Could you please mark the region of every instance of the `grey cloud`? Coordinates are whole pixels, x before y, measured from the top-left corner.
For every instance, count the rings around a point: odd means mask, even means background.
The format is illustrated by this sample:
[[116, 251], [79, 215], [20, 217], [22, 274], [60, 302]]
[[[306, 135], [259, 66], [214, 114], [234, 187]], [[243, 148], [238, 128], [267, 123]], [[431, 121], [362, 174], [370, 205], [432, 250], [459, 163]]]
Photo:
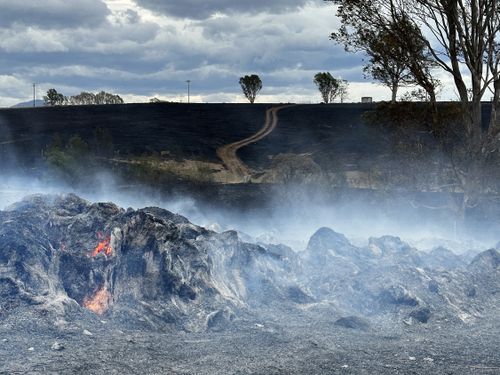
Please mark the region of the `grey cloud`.
[[251, 17], [240, 16], [219, 18], [203, 21], [203, 37], [210, 46], [205, 52], [211, 62], [216, 62], [220, 64], [231, 64], [243, 70], [255, 70], [266, 73], [287, 68], [293, 68], [300, 66], [300, 70], [325, 70], [336, 71], [351, 68], [354, 61], [358, 61], [359, 57], [346, 54], [341, 47], [336, 45], [328, 39], [330, 27], [328, 22], [311, 22], [321, 10], [317, 9], [311, 11], [302, 12], [301, 16], [289, 15], [272, 16], [266, 15]]
[[[58, 29], [42, 29], [36, 26], [26, 27], [15, 25], [9, 28], [0, 28], [0, 50], [9, 54], [37, 52], [41, 54], [63, 52], [76, 60], [77, 52], [95, 53], [110, 56], [124, 52], [145, 49], [144, 45], [155, 39], [161, 29], [157, 24], [149, 22], [130, 23], [125, 17], [123, 22], [113, 24], [106, 22], [96, 27], [79, 27], [72, 29], [66, 29], [62, 32]], [[37, 63], [38, 59], [32, 60]]]
[[156, 12], [182, 18], [197, 19], [197, 20], [206, 19], [217, 13], [229, 14], [238, 13], [257, 13], [261, 12], [276, 13], [282, 13], [294, 10], [310, 2], [310, 0], [215, 0], [184, 0], [180, 1], [176, 0], [134, 0], [138, 5]]
[[140, 22], [140, 16], [136, 11], [129, 9], [126, 10], [126, 11], [122, 13], [128, 24], [136, 24]]
[[109, 11], [105, 3], [101, 0], [70, 1], [66, 0], [48, 0], [22, 1], [0, 0], [0, 27], [7, 27], [16, 24], [31, 26], [37, 26], [41, 28], [95, 26], [105, 21]]
[[[66, 25], [63, 31], [56, 25], [50, 29], [45, 22], [42, 26], [34, 22], [26, 27], [18, 21], [7, 27], [0, 26], [0, 74], [25, 82], [24, 86], [0, 79], [0, 104], [8, 97], [23, 97], [30, 88], [30, 82], [39, 82], [41, 92], [53, 87], [70, 96], [83, 90], [94, 91], [102, 89], [119, 93], [148, 96], [167, 94], [183, 95], [185, 91], [185, 79], [192, 79], [193, 91], [209, 100], [230, 100], [241, 96], [238, 80], [242, 74], [255, 73], [261, 75], [264, 81], [266, 95], [273, 95], [277, 98], [285, 92], [287, 101], [295, 92], [305, 97], [309, 91], [317, 97], [312, 79], [315, 72], [327, 70], [350, 80], [361, 80], [361, 69], [348, 70], [360, 63], [359, 56], [347, 55], [327, 38], [333, 26], [321, 3], [306, 7], [297, 12], [273, 14], [262, 12], [254, 14], [238, 13], [238, 10], [252, 12], [267, 9], [271, 12], [279, 4], [284, 5], [284, 0], [258, 6], [258, 1], [254, 4], [228, 4], [223, 10], [224, 0], [218, 2], [216, 7], [208, 7], [215, 2], [209, 0], [204, 13], [210, 14], [214, 9], [235, 12], [231, 17], [216, 17], [190, 23], [170, 18], [157, 23], [141, 9], [131, 10], [125, 7], [114, 9], [109, 22], [95, 17], [96, 27], [83, 24]], [[79, 4], [72, 4], [72, 9], [80, 7], [87, 9], [89, 4], [96, 4], [96, 0], [79, 0]], [[297, 6], [305, 2], [288, 0], [288, 6]], [[59, 1], [42, 1], [50, 7]], [[170, 4], [189, 9], [185, 4]], [[103, 18], [110, 14], [107, 7]], [[0, 22], [6, 16], [2, 12]]]

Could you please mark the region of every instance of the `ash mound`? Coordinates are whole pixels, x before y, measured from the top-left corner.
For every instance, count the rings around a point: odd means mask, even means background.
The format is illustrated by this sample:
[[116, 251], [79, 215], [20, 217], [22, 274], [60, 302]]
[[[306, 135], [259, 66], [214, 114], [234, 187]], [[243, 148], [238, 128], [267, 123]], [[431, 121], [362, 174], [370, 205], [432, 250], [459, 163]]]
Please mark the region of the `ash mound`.
[[16, 313], [16, 309], [31, 305], [42, 315], [53, 315], [70, 320], [73, 315], [93, 313], [120, 322], [134, 323], [135, 327], [159, 330], [175, 327], [198, 331], [217, 326], [234, 317], [234, 312], [249, 306], [260, 306], [287, 299], [292, 289], [301, 299], [304, 293], [293, 282], [271, 275], [274, 269], [286, 269], [290, 263], [280, 255], [259, 246], [241, 242], [236, 232], [216, 233], [191, 224], [186, 218], [158, 208], [147, 208], [139, 210], [124, 210], [110, 203], [92, 204], [74, 195], [61, 196], [32, 196], [0, 213], [0, 270], [1, 319]]
[[352, 245], [344, 236], [326, 228], [321, 228], [311, 239], [306, 250], [301, 254], [306, 272], [303, 281], [316, 298], [331, 301], [338, 309], [346, 314], [358, 315], [375, 318], [384, 317], [386, 322], [399, 321], [407, 325], [432, 322], [448, 322], [469, 323], [498, 312], [498, 291], [500, 270], [497, 250], [491, 249], [477, 255], [468, 266], [466, 260], [467, 254], [460, 256], [444, 248], [436, 248], [429, 252], [418, 251], [397, 237], [387, 236], [369, 239], [368, 246], [359, 248]]
[[186, 218], [158, 208], [133, 209], [124, 210], [110, 203], [90, 203], [74, 195], [29, 197], [0, 213], [0, 319], [5, 321], [28, 311], [52, 322], [106, 320], [138, 329], [161, 331], [182, 329], [192, 331], [218, 330], [265, 318], [281, 322], [294, 318], [298, 321], [330, 322], [339, 328], [368, 330], [380, 324], [399, 324], [407, 326], [449, 322], [464, 324], [498, 314], [498, 294], [500, 290], [499, 252], [493, 249], [479, 254], [469, 265], [466, 259], [442, 248], [424, 254], [396, 237], [371, 238], [366, 247], [356, 247], [344, 236], [324, 227], [312, 236], [306, 250], [297, 253], [283, 245], [244, 242], [236, 231], [217, 233], [192, 224]]

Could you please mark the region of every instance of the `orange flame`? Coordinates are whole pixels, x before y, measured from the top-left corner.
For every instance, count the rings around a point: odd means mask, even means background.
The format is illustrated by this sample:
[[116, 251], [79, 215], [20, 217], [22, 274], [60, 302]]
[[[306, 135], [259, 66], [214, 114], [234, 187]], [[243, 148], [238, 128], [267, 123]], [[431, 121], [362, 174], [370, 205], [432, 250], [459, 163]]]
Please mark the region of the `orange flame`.
[[92, 257], [96, 257], [99, 253], [103, 253], [107, 256], [108, 256], [112, 255], [113, 251], [112, 247], [110, 243], [111, 241], [111, 237], [109, 236], [105, 238], [104, 237], [101, 233], [97, 233], [98, 239], [102, 240], [97, 246], [92, 253]]
[[103, 315], [108, 309], [111, 301], [111, 295], [104, 286], [99, 289], [96, 292], [92, 297], [86, 297], [83, 302], [83, 306], [87, 309], [99, 315]]

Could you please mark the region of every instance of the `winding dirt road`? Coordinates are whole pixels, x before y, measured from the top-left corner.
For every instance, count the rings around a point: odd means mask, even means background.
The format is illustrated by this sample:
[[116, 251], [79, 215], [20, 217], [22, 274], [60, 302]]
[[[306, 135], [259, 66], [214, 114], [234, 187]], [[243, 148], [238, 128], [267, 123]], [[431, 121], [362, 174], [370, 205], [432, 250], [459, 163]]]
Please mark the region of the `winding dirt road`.
[[231, 174], [237, 178], [246, 181], [251, 174], [250, 170], [238, 157], [236, 153], [240, 149], [250, 144], [255, 143], [270, 134], [276, 127], [278, 123], [278, 112], [283, 109], [294, 106], [292, 105], [285, 105], [271, 108], [266, 111], [266, 119], [264, 127], [260, 131], [249, 137], [244, 139], [221, 147], [217, 149], [217, 154]]

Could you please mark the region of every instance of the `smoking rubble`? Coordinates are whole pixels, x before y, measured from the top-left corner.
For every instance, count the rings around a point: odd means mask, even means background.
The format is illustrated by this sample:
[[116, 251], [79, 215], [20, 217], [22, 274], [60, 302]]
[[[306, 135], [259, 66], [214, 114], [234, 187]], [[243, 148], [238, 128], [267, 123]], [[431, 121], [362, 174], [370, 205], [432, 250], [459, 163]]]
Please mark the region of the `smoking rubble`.
[[[355, 246], [343, 235], [328, 228], [321, 228], [313, 235], [304, 251], [296, 252], [284, 245], [253, 243], [233, 230], [219, 233], [194, 225], [185, 218], [160, 208], [122, 209], [111, 203], [92, 203], [73, 195], [37, 195], [28, 197], [0, 212], [0, 336], [8, 336], [14, 343], [2, 342], [0, 354], [11, 354], [11, 360], [1, 365], [0, 371], [33, 370], [28, 361], [22, 365], [12, 348], [28, 344], [29, 337], [22, 332], [38, 332], [40, 337], [52, 337], [61, 353], [68, 352], [72, 342], [96, 341], [95, 332], [109, 339], [118, 333], [131, 332], [130, 342], [142, 342], [161, 333], [170, 338], [183, 332], [198, 340], [202, 338], [226, 348], [243, 336], [242, 343], [257, 351], [251, 356], [259, 356], [257, 348], [263, 341], [277, 352], [262, 353], [262, 368], [255, 369], [265, 373], [266, 359], [271, 360], [295, 340], [303, 341], [305, 334], [314, 343], [297, 362], [277, 366], [284, 371], [301, 373], [308, 363], [298, 363], [307, 358], [327, 331], [340, 341], [354, 343], [388, 335], [399, 343], [405, 333], [422, 341], [422, 332], [431, 337], [439, 332], [439, 340], [449, 340], [447, 333], [466, 331], [478, 327], [490, 327], [489, 333], [498, 332], [500, 277], [500, 254], [495, 248], [482, 252], [470, 261], [443, 248], [422, 252], [395, 237], [370, 238], [366, 246]], [[232, 366], [243, 366], [240, 359], [246, 355], [237, 353], [228, 356], [241, 358], [225, 365], [227, 371], [236, 371]], [[207, 373], [217, 373], [222, 368], [194, 363], [190, 364]], [[496, 367], [500, 361], [497, 354], [488, 358]], [[483, 336], [481, 340], [489, 351], [492, 346]], [[93, 345], [112, 345], [104, 339]], [[316, 363], [326, 361], [326, 351]], [[447, 358], [442, 357], [442, 365], [447, 366]], [[147, 366], [159, 366], [155, 360]], [[160, 368], [143, 366], [150, 370]]]

